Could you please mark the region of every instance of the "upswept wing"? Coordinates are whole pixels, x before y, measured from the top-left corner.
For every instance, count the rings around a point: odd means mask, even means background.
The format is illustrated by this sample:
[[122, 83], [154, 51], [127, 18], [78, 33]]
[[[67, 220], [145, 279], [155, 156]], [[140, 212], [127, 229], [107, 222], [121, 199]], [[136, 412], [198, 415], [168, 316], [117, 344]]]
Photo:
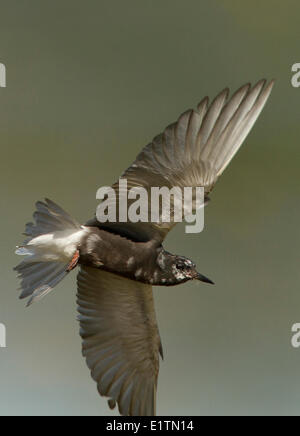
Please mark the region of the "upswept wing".
[[[150, 193], [151, 187], [166, 187], [171, 188], [177, 185], [182, 191], [184, 187], [204, 187], [205, 199], [242, 144], [263, 108], [271, 92], [274, 82], [273, 80], [267, 85], [265, 80], [261, 80], [253, 87], [249, 84], [244, 85], [229, 98], [229, 89], [224, 89], [209, 105], [209, 100], [206, 96], [194, 110], [190, 109], [182, 114], [175, 123], [170, 125], [140, 152], [133, 164], [122, 174], [121, 179], [127, 179], [127, 193], [131, 188], [142, 187], [148, 191], [148, 210], [151, 210]], [[174, 197], [171, 197], [171, 209], [170, 220], [164, 221], [164, 210], [160, 211], [158, 222], [139, 223], [109, 223], [104, 225], [130, 235], [136, 233], [137, 239], [156, 239], [161, 242], [174, 225]], [[119, 180], [112, 186], [115, 190], [117, 203], [121, 195]], [[135, 200], [128, 201], [128, 209]], [[195, 206], [195, 197], [192, 202]]]
[[96, 381], [99, 393], [103, 396], [110, 397], [109, 406], [113, 407], [117, 402], [119, 411], [123, 415], [141, 416], [147, 415], [151, 416], [155, 415], [156, 390], [159, 367], [159, 352], [162, 352], [161, 343], [156, 321], [152, 291], [152, 286], [115, 275], [111, 273], [87, 267], [81, 267], [77, 280], [78, 286], [78, 308], [83, 351], [87, 364], [91, 371], [92, 378]]

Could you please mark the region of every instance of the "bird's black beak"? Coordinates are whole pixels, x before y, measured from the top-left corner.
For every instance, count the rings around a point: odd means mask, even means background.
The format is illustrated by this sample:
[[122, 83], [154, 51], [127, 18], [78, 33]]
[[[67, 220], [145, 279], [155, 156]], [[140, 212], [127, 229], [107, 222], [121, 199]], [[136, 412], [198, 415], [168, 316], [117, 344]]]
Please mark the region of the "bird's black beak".
[[207, 283], [214, 284], [214, 282], [208, 278], [201, 274], [197, 272], [197, 274], [194, 278], [200, 281]]

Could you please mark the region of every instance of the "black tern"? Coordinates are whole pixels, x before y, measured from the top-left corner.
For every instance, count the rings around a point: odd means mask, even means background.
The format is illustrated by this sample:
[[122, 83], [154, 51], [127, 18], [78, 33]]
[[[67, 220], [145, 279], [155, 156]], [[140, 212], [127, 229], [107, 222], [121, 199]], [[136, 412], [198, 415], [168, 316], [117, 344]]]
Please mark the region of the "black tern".
[[[175, 221], [139, 222], [99, 222], [96, 216], [82, 226], [51, 200], [47, 199], [43, 202], [38, 201], [33, 217], [35, 222], [26, 224], [25, 234], [27, 238], [21, 246], [17, 247], [16, 253], [25, 257], [15, 268], [21, 280], [21, 298], [28, 298], [28, 305], [49, 293], [64, 277], [78, 266], [77, 287], [77, 298], [83, 354], [101, 395], [107, 397], [110, 409], [117, 405], [121, 415], [139, 416], [156, 414], [156, 394], [159, 366], [159, 355], [164, 356], [156, 319], [152, 290], [153, 285], [170, 286], [193, 280], [212, 283], [210, 279], [199, 273], [191, 260], [165, 251], [162, 244], [167, 234], [174, 227]], [[254, 87], [246, 83], [229, 98], [229, 90], [225, 89], [210, 103], [206, 96], [195, 109], [184, 112], [175, 123], [170, 125], [138, 154], [137, 158], [121, 177], [127, 180], [128, 188], [142, 187], [149, 191], [151, 187], [204, 187], [205, 204], [213, 187], [240, 147], [262, 110], [271, 92], [274, 81], [261, 80]], [[117, 181], [113, 186], [119, 197]]]

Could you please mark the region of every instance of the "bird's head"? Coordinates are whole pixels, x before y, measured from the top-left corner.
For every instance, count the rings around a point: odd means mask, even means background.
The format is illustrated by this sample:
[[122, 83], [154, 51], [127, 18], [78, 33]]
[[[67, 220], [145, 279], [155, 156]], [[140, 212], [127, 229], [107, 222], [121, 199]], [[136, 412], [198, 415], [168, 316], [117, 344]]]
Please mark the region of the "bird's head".
[[197, 280], [212, 284], [214, 283], [209, 279], [200, 273], [196, 270], [196, 266], [191, 260], [186, 258], [182, 256], [176, 256], [173, 263], [172, 268], [172, 272], [174, 277], [177, 281], [182, 282], [190, 280]]
[[176, 284], [185, 282], [189, 280], [197, 280], [208, 283], [214, 284], [212, 281], [200, 273], [196, 269], [196, 265], [189, 259], [183, 256], [173, 255], [164, 251], [159, 255], [158, 262], [163, 270], [168, 273], [168, 277], [172, 279], [170, 284]]

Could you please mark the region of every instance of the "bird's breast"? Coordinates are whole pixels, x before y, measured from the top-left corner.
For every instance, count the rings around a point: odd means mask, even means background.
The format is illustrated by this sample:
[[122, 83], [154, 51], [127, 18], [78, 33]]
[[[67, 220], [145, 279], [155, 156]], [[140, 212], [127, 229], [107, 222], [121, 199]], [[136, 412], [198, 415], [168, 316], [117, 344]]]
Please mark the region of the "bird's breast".
[[79, 249], [80, 253], [79, 263], [91, 267], [98, 268], [124, 276], [131, 279], [151, 284], [158, 278], [155, 272], [157, 265], [156, 261], [157, 257], [157, 250], [152, 242], [135, 242], [123, 237], [95, 227], [90, 227], [85, 237], [81, 242]]

